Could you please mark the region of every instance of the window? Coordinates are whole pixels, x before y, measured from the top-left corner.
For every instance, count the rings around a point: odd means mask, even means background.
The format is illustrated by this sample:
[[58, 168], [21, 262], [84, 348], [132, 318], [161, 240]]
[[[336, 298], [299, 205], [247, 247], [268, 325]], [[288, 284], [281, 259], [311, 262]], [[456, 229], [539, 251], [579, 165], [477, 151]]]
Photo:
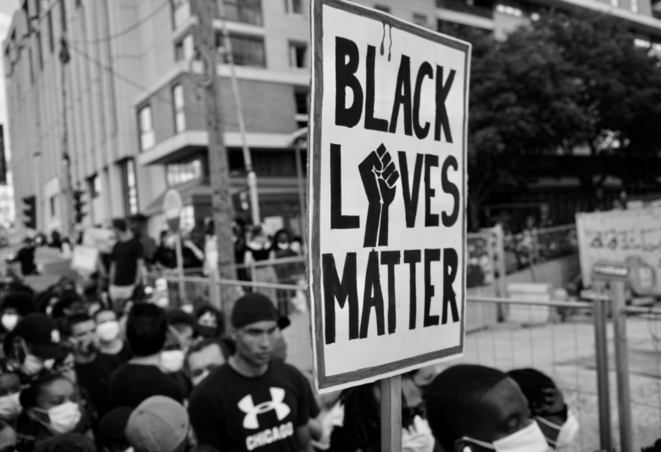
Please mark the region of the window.
[[94, 199], [99, 197], [101, 193], [101, 181], [99, 176], [97, 175], [92, 175], [88, 180], [88, 184], [90, 195], [90, 199]]
[[301, 15], [303, 14], [303, 0], [284, 0], [285, 2], [285, 11], [290, 14]]
[[50, 217], [54, 220], [57, 216], [57, 195], [54, 195], [49, 198], [50, 212]]
[[139, 124], [140, 138], [141, 150], [144, 151], [152, 147], [155, 143], [155, 139], [152, 121], [151, 107], [147, 106], [142, 108], [139, 112]]
[[188, 162], [168, 164], [166, 168], [166, 177], [168, 186], [173, 186], [185, 183], [195, 179], [199, 179], [202, 178], [202, 164], [199, 158]]
[[502, 4], [498, 4], [496, 7], [496, 11], [499, 13], [509, 15], [516, 17], [522, 17], [523, 13], [521, 9], [511, 6]]
[[414, 24], [418, 25], [419, 26], [426, 27], [427, 25], [427, 16], [423, 14], [417, 13], [413, 13], [412, 19]]
[[179, 133], [185, 130], [186, 125], [185, 123], [185, 119], [184, 96], [182, 84], [178, 84], [173, 87], [172, 91], [173, 99], [173, 103], [175, 132]]
[[52, 18], [50, 10], [47, 14], [48, 37], [49, 43], [49, 49], [52, 54], [54, 50], [54, 36]]
[[308, 111], [309, 102], [308, 89], [306, 88], [298, 88], [298, 87], [294, 89], [294, 96], [295, 100], [296, 108], [295, 120], [298, 128], [308, 127], [308, 118], [309, 120]]
[[263, 22], [261, 4], [261, 0], [219, 0], [220, 6], [224, 8], [220, 10], [224, 15], [227, 20], [262, 26]]
[[194, 56], [195, 51], [194, 46], [193, 36], [190, 34], [188, 34], [175, 44], [175, 61], [190, 61]]
[[303, 43], [296, 43], [290, 42], [289, 45], [290, 63], [290, 67], [295, 68], [307, 68], [307, 44]]
[[374, 9], [375, 9], [382, 12], [389, 13], [391, 12], [390, 7], [388, 6], [376, 4], [374, 7]]
[[190, 4], [190, 0], [172, 0], [173, 26], [175, 30], [182, 26], [191, 16]]
[[133, 159], [126, 159], [121, 165], [121, 170], [123, 181], [123, 191], [125, 208], [125, 212], [130, 215], [134, 215], [138, 213], [138, 204], [137, 187], [135, 171], [135, 164]]
[[[249, 36], [230, 35], [230, 39], [231, 43], [233, 60], [235, 65], [261, 67], [266, 67], [266, 56], [263, 38], [259, 37]], [[219, 51], [223, 51], [224, 39], [222, 33], [217, 33], [216, 37], [217, 47]], [[224, 62], [228, 63], [227, 55], [223, 52], [224, 58]]]

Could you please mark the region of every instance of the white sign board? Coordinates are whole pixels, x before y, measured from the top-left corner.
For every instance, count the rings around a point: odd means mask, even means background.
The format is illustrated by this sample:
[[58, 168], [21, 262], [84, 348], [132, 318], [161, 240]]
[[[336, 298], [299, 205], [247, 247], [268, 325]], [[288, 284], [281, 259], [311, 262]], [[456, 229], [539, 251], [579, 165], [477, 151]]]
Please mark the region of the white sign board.
[[583, 284], [591, 287], [593, 266], [599, 261], [624, 262], [638, 269], [636, 273], [641, 281], [635, 281], [643, 286], [653, 286], [648, 294], [661, 295], [661, 207], [629, 210], [617, 210], [576, 215], [581, 268]]
[[117, 240], [115, 232], [111, 229], [97, 228], [85, 228], [83, 235], [83, 246], [93, 247], [97, 249], [102, 253], [108, 253], [112, 252], [112, 249]]
[[165, 194], [163, 202], [163, 211], [169, 230], [173, 233], [177, 233], [179, 229], [181, 220], [181, 212], [183, 207], [183, 203], [179, 192], [175, 189], [170, 189]]
[[97, 248], [86, 246], [76, 246], [74, 249], [71, 264], [72, 269], [88, 273], [92, 273], [97, 271], [97, 264], [99, 252]]
[[463, 353], [464, 344], [466, 204], [466, 136], [470, 45], [355, 4], [338, 0], [313, 0], [313, 44], [311, 144], [312, 156], [309, 160], [309, 211], [310, 275], [314, 365], [317, 387], [322, 393], [385, 378]]

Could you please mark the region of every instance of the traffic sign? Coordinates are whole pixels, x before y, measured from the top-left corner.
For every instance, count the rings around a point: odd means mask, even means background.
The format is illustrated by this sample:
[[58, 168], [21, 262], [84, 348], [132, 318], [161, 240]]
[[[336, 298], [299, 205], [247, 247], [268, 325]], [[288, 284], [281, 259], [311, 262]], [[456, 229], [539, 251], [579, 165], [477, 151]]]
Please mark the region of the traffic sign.
[[166, 192], [163, 202], [163, 210], [169, 230], [173, 233], [179, 232], [181, 212], [183, 207], [182, 199], [177, 189], [171, 189]]

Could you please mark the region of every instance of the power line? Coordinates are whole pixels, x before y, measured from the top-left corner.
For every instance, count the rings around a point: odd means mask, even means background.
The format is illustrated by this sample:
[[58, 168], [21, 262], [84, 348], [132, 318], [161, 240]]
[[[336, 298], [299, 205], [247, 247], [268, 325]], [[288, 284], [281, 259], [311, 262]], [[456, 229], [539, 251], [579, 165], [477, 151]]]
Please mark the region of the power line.
[[84, 41], [70, 40], [70, 42], [74, 42], [78, 44], [95, 44], [113, 40], [125, 35], [137, 29], [147, 21], [155, 16], [159, 12], [163, 9], [170, 4], [170, 0], [167, 0], [159, 6], [146, 16], [132, 25], [123, 30], [116, 33], [116, 34], [107, 36], [103, 38], [96, 39]]

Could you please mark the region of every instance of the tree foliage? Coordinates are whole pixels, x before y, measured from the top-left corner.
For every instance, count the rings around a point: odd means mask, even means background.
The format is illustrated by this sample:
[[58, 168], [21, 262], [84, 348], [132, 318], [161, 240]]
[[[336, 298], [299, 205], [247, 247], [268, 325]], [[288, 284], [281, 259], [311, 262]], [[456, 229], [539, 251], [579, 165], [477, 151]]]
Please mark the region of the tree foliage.
[[587, 153], [594, 161], [593, 170], [577, 175], [587, 192], [592, 192], [602, 184], [606, 176], [599, 161], [603, 156], [618, 155], [633, 156], [658, 154], [661, 141], [661, 68], [658, 57], [650, 54], [648, 49], [635, 47], [633, 34], [623, 24], [608, 16], [592, 12], [571, 14], [549, 12], [539, 19], [519, 28], [502, 41], [470, 29], [449, 28], [443, 31], [473, 43], [470, 95], [468, 154], [469, 172], [469, 204], [471, 208], [472, 227], [476, 227], [477, 211], [494, 187], [524, 183], [536, 162], [535, 156], [542, 154], [575, 154], [578, 150]]

